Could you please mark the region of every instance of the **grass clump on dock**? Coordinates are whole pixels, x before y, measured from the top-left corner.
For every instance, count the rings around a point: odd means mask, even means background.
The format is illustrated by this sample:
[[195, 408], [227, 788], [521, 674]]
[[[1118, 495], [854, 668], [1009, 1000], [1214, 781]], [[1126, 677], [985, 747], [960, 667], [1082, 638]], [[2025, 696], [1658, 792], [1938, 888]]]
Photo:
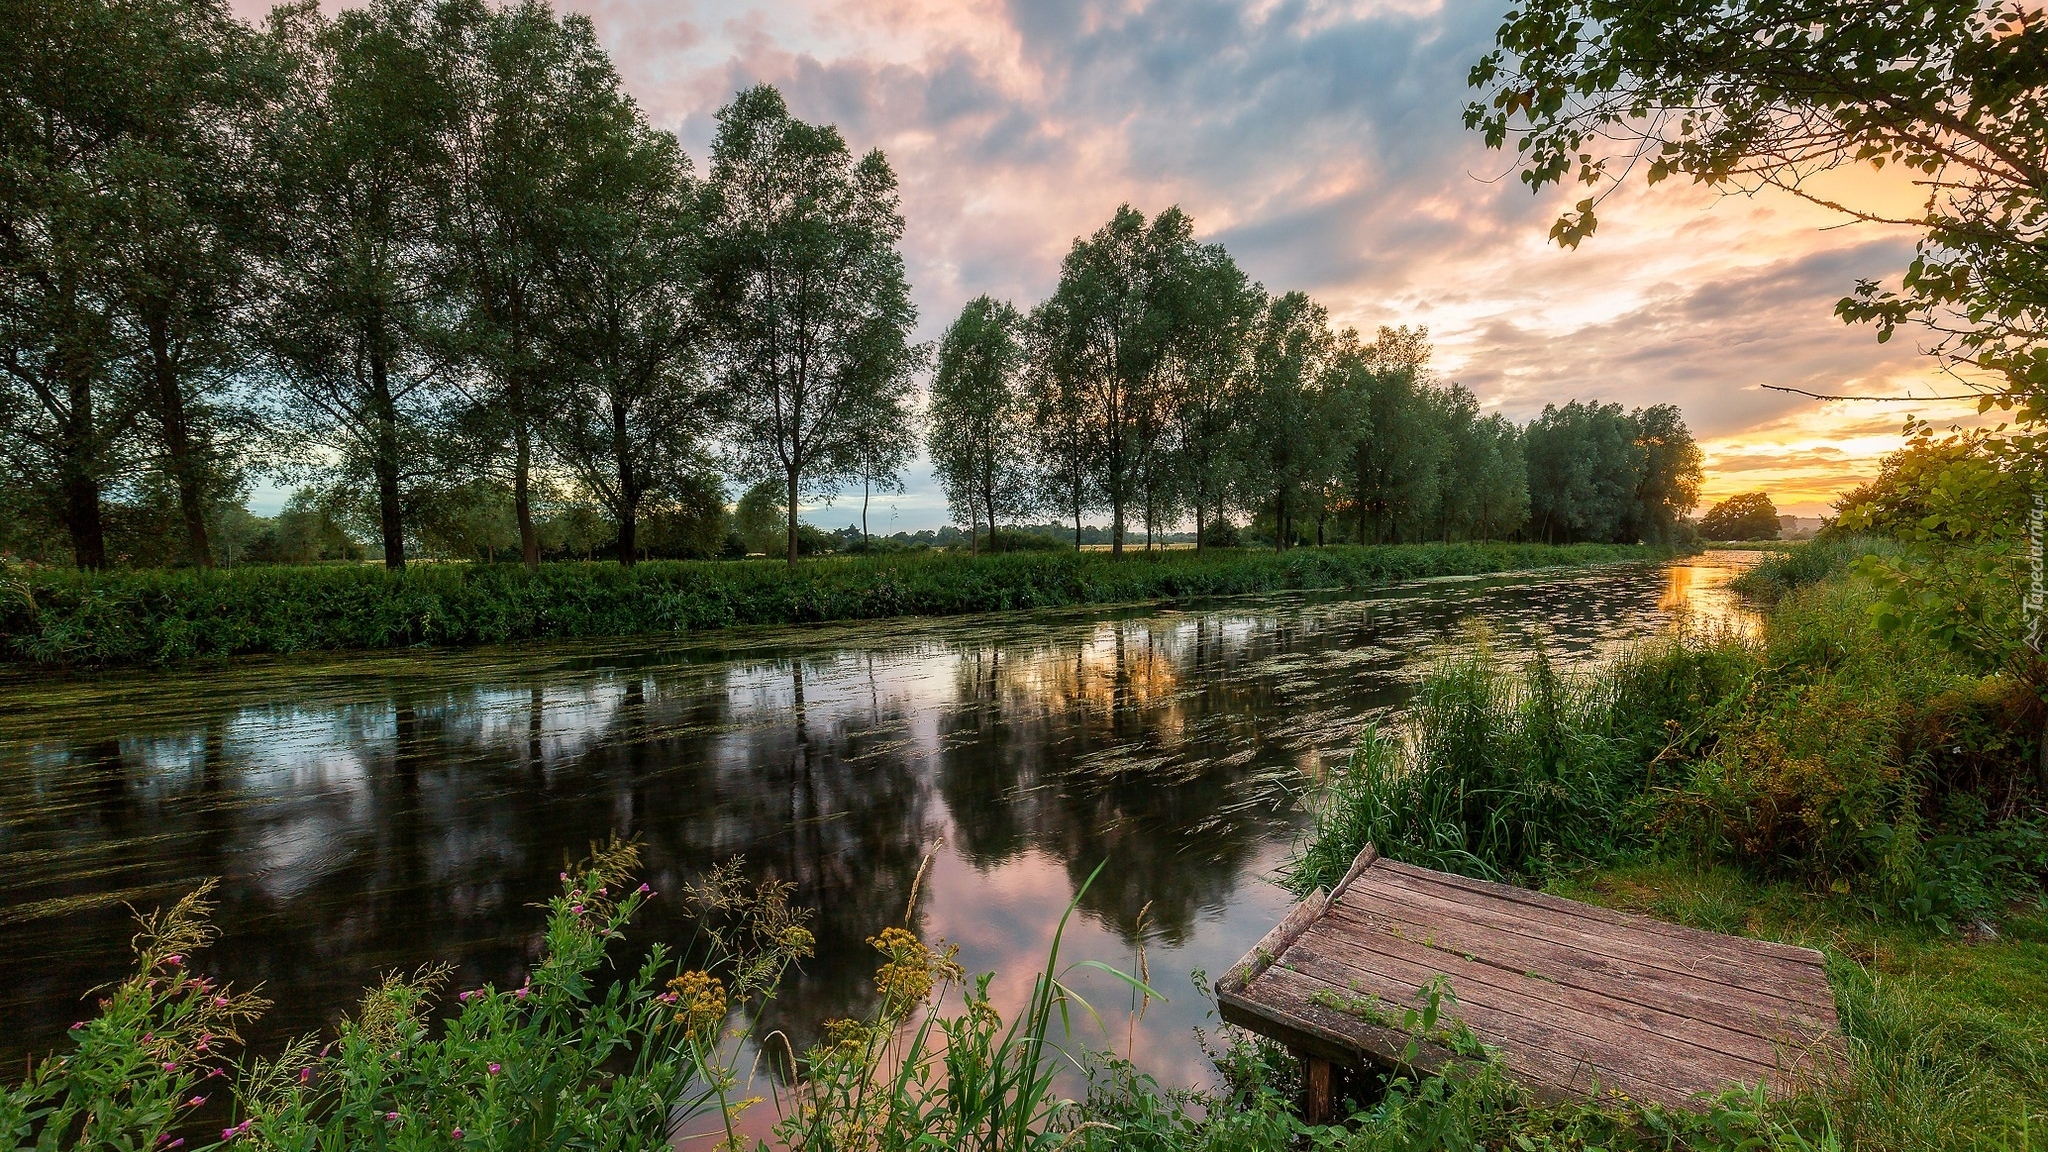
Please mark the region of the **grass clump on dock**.
[[1123, 557], [1067, 551], [968, 556], [942, 553], [812, 559], [792, 568], [778, 561], [646, 562], [627, 568], [605, 563], [557, 562], [530, 573], [518, 565], [420, 564], [395, 573], [367, 565], [91, 572], [50, 569], [0, 569], [0, 659], [56, 666], [150, 665], [258, 654], [492, 644], [531, 640], [682, 634], [723, 627], [960, 614], [1315, 589], [1360, 589], [1415, 579], [1654, 559], [1669, 551], [1638, 546], [1475, 543], [1306, 548], [1280, 554], [1232, 550], [1139, 553]]

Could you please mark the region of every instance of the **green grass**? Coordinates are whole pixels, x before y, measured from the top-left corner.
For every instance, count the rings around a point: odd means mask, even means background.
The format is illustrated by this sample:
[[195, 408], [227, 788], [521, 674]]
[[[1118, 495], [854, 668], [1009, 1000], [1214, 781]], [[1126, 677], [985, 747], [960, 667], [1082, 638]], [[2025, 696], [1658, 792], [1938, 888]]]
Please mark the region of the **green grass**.
[[1650, 548], [1596, 545], [1450, 544], [1296, 550], [1282, 555], [1242, 551], [1141, 553], [1118, 560], [1099, 553], [1031, 553], [974, 557], [938, 553], [806, 561], [793, 570], [778, 562], [648, 562], [627, 569], [606, 563], [552, 562], [533, 575], [515, 565], [416, 565], [397, 575], [371, 566], [319, 566], [92, 573], [18, 568], [0, 573], [0, 658], [56, 666], [149, 665], [257, 654], [491, 644], [530, 640], [686, 633], [738, 625], [803, 623], [1180, 599], [1303, 589], [1372, 587], [1403, 580], [1652, 559], [1669, 553]]

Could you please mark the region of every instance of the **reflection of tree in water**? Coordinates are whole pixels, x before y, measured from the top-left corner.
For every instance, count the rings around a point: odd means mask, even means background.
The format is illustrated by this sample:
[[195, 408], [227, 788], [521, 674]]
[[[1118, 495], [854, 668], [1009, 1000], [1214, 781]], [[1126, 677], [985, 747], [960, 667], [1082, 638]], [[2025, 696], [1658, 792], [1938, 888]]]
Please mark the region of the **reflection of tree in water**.
[[1116, 620], [1083, 640], [965, 651], [957, 654], [957, 705], [940, 716], [939, 785], [969, 859], [985, 869], [1033, 846], [1063, 861], [1076, 888], [1104, 859], [1110, 862], [1084, 898], [1084, 907], [1132, 941], [1147, 903], [1146, 936], [1173, 944], [1185, 942], [1199, 914], [1228, 896], [1245, 862], [1273, 827], [1272, 811], [1238, 803], [1237, 786], [1286, 757], [1283, 750], [1260, 748], [1260, 719], [1285, 703], [1270, 678], [1246, 669], [1279, 642], [1273, 621], [1257, 619], [1230, 629], [1209, 618]]

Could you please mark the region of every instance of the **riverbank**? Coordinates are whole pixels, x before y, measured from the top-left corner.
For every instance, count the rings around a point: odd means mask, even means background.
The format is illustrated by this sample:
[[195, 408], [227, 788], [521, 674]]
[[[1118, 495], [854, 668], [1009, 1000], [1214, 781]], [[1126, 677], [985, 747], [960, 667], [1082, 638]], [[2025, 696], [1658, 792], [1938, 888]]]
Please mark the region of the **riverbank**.
[[247, 655], [495, 644], [531, 640], [680, 634], [739, 625], [808, 623], [1173, 600], [1289, 590], [1372, 588], [1407, 580], [1651, 560], [1672, 555], [1668, 549], [1617, 545], [1433, 544], [1301, 549], [1282, 554], [1235, 550], [1138, 553], [1115, 559], [1100, 553], [1023, 553], [976, 557], [945, 553], [808, 560], [792, 569], [779, 562], [552, 563], [532, 575], [516, 565], [418, 564], [398, 574], [367, 566], [252, 567], [217, 571], [161, 570], [85, 573], [57, 569], [13, 570], [0, 575], [0, 659], [45, 666], [159, 665]]
[[[1759, 636], [1697, 635], [1644, 645], [1593, 676], [1562, 675], [1540, 660], [1516, 670], [1483, 655], [1450, 660], [1431, 671], [1401, 729], [1367, 730], [1351, 762], [1315, 801], [1316, 821], [1289, 878], [1298, 893], [1334, 882], [1363, 843], [1418, 865], [1529, 885], [1698, 927], [1806, 945], [1826, 954], [1851, 1061], [1838, 1079], [1790, 1102], [1759, 1109], [1765, 1148], [2039, 1148], [2048, 1142], [2048, 789], [2035, 768], [2045, 706], [2034, 666], [2001, 656], [1999, 644], [1886, 620], [1882, 566], [1922, 562], [1887, 542], [1836, 541], [1804, 546], [1755, 566], [1733, 584], [1773, 606]], [[1443, 1084], [1440, 1110], [1489, 1148], [1517, 1133], [1562, 1131], [1586, 1122], [1587, 1108], [1529, 1109], [1510, 1096]], [[1984, 584], [1951, 597], [2012, 595], [1993, 567]]]

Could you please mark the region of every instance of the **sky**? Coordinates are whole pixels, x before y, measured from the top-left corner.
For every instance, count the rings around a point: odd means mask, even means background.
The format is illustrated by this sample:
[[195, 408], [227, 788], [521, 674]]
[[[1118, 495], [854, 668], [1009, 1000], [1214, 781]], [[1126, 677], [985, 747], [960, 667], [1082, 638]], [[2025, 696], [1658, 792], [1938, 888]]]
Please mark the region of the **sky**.
[[[654, 123], [675, 131], [702, 169], [720, 106], [743, 86], [773, 82], [799, 118], [836, 123], [854, 149], [881, 148], [900, 177], [906, 262], [924, 339], [935, 339], [967, 300], [986, 292], [1028, 307], [1051, 292], [1065, 250], [1127, 202], [1150, 214], [1175, 203], [1270, 291], [1305, 290], [1328, 306], [1334, 320], [1369, 334], [1381, 324], [1427, 325], [1441, 377], [1471, 387], [1485, 408], [1523, 421], [1566, 399], [1678, 404], [1706, 452], [1706, 501], [1761, 488], [1787, 513], [1821, 514], [1832, 496], [1871, 475], [1908, 413], [1946, 424], [1969, 411], [1957, 404], [1821, 403], [1763, 389], [1770, 383], [1825, 393], [1932, 396], [1957, 391], [1906, 333], [1886, 344], [1832, 316], [1833, 304], [1862, 277], [1896, 277], [1911, 257], [1911, 234], [1843, 220], [1783, 194], [1733, 198], [1678, 183], [1621, 189], [1603, 204], [1599, 232], [1573, 252], [1549, 244], [1548, 225], [1579, 190], [1532, 192], [1461, 123], [1467, 69], [1489, 48], [1506, 0], [788, 0], [772, 4], [686, 0], [566, 0], [591, 17], [631, 93]], [[934, 527], [946, 518], [943, 498], [920, 461], [903, 492], [875, 504], [876, 531]], [[1910, 188], [1865, 173], [1835, 178], [1826, 190], [1870, 201], [1911, 202]], [[858, 512], [857, 496], [806, 517], [836, 527]], [[253, 18], [264, 4], [235, 0]]]

